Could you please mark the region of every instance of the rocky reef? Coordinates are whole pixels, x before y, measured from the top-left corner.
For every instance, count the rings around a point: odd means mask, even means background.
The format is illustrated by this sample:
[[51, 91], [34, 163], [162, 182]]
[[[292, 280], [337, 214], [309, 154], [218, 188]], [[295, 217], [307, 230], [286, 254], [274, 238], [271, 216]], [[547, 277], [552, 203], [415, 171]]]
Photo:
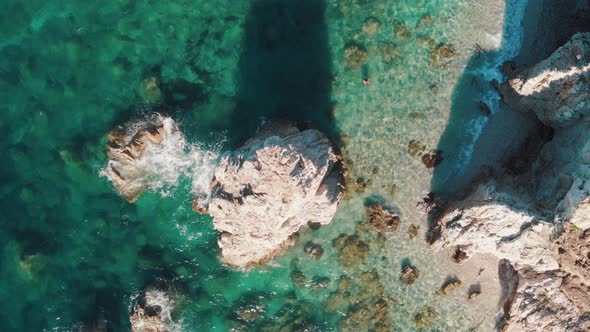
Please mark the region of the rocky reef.
[[436, 204], [430, 215], [431, 226], [429, 237], [436, 249], [455, 249], [463, 259], [478, 253], [491, 253], [500, 260], [498, 271], [503, 290], [502, 305], [498, 314], [498, 328], [504, 331], [580, 331], [590, 329], [590, 313], [587, 300], [589, 295], [587, 266], [589, 242], [587, 236], [590, 229], [590, 122], [587, 117], [590, 107], [590, 33], [575, 34], [571, 40], [554, 52], [550, 57], [531, 67], [516, 69], [500, 88], [505, 102], [515, 111], [534, 111], [541, 122], [552, 128], [553, 137], [543, 145], [526, 170], [521, 174], [515, 175], [509, 172], [494, 174], [475, 185], [469, 193], [462, 198]]
[[[118, 126], [108, 134], [107, 155], [109, 159], [106, 172], [118, 192], [123, 196], [131, 203], [135, 202], [147, 188], [148, 184], [142, 180], [145, 173], [142, 169], [139, 161], [143, 156], [150, 145], [157, 145], [161, 144], [164, 137], [164, 125], [162, 117], [155, 117], [152, 121], [141, 122], [136, 125]], [[176, 126], [172, 123], [168, 123], [169, 126]]]
[[141, 294], [136, 300], [131, 312], [130, 319], [131, 327], [133, 332], [165, 332], [175, 330], [176, 324], [172, 321], [171, 313], [173, 302], [168, 294], [159, 290], [147, 290]]
[[234, 267], [252, 267], [269, 261], [292, 244], [296, 233], [311, 222], [322, 225], [330, 223], [343, 193], [339, 168], [339, 160], [329, 139], [319, 131], [312, 129], [302, 131], [290, 124], [271, 124], [237, 150], [223, 157], [215, 170], [215, 178], [212, 185], [213, 191], [208, 211], [213, 218], [213, 225], [221, 234], [218, 243], [221, 250], [222, 260], [228, 265]]

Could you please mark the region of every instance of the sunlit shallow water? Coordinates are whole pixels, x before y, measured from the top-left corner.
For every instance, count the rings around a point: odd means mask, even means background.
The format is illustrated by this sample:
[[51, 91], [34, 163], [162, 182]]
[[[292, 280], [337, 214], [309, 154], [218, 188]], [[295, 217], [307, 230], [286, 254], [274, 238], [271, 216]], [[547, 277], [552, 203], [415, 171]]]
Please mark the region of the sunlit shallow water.
[[[498, 100], [486, 81], [501, 78], [497, 66], [519, 48], [518, 28], [525, 1], [401, 1], [302, 1], [300, 5], [286, 1], [147, 2], [123, 1], [104, 4], [49, 2], [7, 2], [0, 21], [0, 124], [3, 130], [0, 199], [1, 293], [0, 313], [3, 330], [70, 330], [105, 320], [111, 330], [129, 330], [128, 317], [132, 299], [146, 287], [165, 288], [176, 295], [173, 317], [182, 330], [244, 330], [313, 328], [324, 331], [345, 329], [344, 321], [356, 307], [349, 301], [336, 308], [330, 306], [343, 277], [375, 290], [375, 283], [363, 285], [361, 274], [376, 270], [383, 293], [376, 295], [389, 299], [388, 313], [392, 330], [416, 330], [415, 315], [429, 305], [436, 314], [431, 330], [491, 330], [497, 303], [496, 271], [493, 265], [480, 274], [481, 263], [455, 265], [446, 253], [433, 254], [423, 239], [425, 216], [416, 209], [416, 202], [430, 189], [432, 173], [407, 147], [412, 139], [427, 149], [443, 149], [443, 181], [460, 175], [470, 156], [470, 146], [487, 120], [477, 104], [482, 100], [499, 113]], [[217, 260], [216, 234], [208, 217], [191, 212], [192, 177], [181, 175], [176, 182], [146, 194], [132, 206], [116, 194], [107, 179], [100, 174], [105, 164], [106, 133], [116, 125], [155, 112], [169, 115], [179, 123], [190, 147], [211, 151], [231, 148], [255, 132], [263, 118], [284, 118], [307, 121], [329, 132], [341, 145], [352, 166], [350, 193], [330, 226], [303, 233], [296, 246], [269, 266], [245, 272], [226, 269]], [[369, 197], [382, 199], [401, 210], [402, 228], [383, 238], [361, 229], [356, 232], [372, 248], [368, 258], [357, 267], [341, 266], [332, 241], [341, 234], [354, 234], [356, 225], [364, 221], [363, 201]], [[468, 107], [476, 114], [457, 126], [469, 128], [450, 140], [453, 150], [438, 145], [454, 107]], [[466, 104], [454, 100], [455, 87], [463, 77], [476, 78]], [[461, 276], [463, 286], [447, 297], [434, 294], [449, 275]], [[345, 65], [345, 49], [353, 43], [366, 51], [366, 59], [356, 66]], [[404, 285], [398, 277], [404, 261], [417, 267], [420, 276], [412, 286]], [[302, 249], [309, 240], [321, 245], [326, 253], [319, 261], [307, 257]], [[467, 287], [481, 282], [483, 295], [475, 302], [466, 301]], [[454, 53], [433, 64], [430, 52], [444, 44]], [[254, 321], [239, 318], [239, 309], [259, 307]], [[419, 226], [419, 236], [410, 240], [407, 231], [410, 225]], [[298, 288], [292, 277], [295, 270], [306, 278]], [[492, 55], [477, 54], [479, 49], [496, 52]], [[146, 88], [155, 79], [157, 90]]]

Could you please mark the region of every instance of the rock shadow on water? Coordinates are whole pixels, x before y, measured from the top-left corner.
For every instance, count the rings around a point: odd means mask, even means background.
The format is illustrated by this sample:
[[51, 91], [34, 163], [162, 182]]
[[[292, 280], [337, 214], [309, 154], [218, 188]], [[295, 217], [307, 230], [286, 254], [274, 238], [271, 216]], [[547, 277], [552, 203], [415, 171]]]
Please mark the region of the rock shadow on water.
[[236, 145], [255, 134], [262, 120], [281, 120], [292, 121], [299, 124], [319, 129], [336, 141], [338, 132], [331, 118], [333, 105], [331, 99], [331, 62], [326, 24], [324, 18], [325, 2], [313, 0], [292, 1], [286, 0], [253, 0], [249, 14], [245, 22], [243, 49], [239, 63], [239, 91], [229, 130], [229, 142]]
[[[500, 67], [502, 58], [514, 46], [507, 42], [516, 32], [511, 24], [504, 23], [503, 42], [501, 48], [489, 52], [476, 45], [472, 55], [456, 85], [452, 95], [450, 116], [446, 127], [439, 141], [437, 149], [443, 151], [445, 157], [442, 163], [435, 168], [431, 183], [432, 190], [439, 197], [445, 199], [461, 193], [469, 187], [473, 180], [498, 164], [502, 163], [521, 146], [533, 130], [539, 127], [540, 123], [533, 114], [513, 112], [499, 101], [498, 92], [494, 90], [497, 83], [485, 78], [490, 74], [483, 71], [494, 70], [490, 65], [496, 62]], [[517, 11], [517, 1], [506, 1], [505, 13], [513, 13]], [[529, 19], [525, 13], [524, 22]]]

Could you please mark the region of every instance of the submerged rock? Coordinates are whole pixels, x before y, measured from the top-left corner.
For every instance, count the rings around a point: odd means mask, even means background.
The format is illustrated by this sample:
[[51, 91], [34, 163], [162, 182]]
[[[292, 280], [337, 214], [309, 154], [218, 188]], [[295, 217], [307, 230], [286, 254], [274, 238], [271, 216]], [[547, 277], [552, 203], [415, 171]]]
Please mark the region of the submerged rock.
[[449, 45], [442, 43], [444, 44], [440, 44], [433, 49], [430, 54], [430, 65], [434, 67], [439, 67], [443, 66], [449, 62], [453, 58], [457, 55], [456, 51]]
[[409, 285], [413, 284], [415, 280], [416, 280], [418, 276], [416, 268], [408, 264], [402, 268], [402, 273], [401, 271], [400, 276], [405, 285]]
[[379, 46], [379, 51], [381, 55], [383, 62], [388, 64], [392, 62], [395, 59], [401, 56], [400, 52], [399, 51], [395, 46], [394, 44], [390, 43], [381, 43]]
[[448, 279], [443, 283], [441, 287], [437, 293], [439, 295], [446, 295], [456, 289], [460, 287], [462, 283], [459, 279], [453, 277]]
[[390, 232], [397, 231], [401, 222], [399, 215], [393, 212], [386, 208], [382, 205], [377, 203], [370, 203], [365, 206], [366, 213], [369, 226], [373, 229], [380, 232]]
[[377, 19], [373, 17], [368, 17], [363, 23], [361, 29], [363, 33], [371, 36], [376, 34], [379, 30], [381, 26], [381, 22]]
[[223, 262], [232, 267], [250, 267], [262, 264], [274, 258], [293, 243], [295, 233], [312, 221], [322, 225], [330, 223], [343, 193], [339, 171], [339, 159], [327, 137], [317, 130], [300, 130], [290, 124], [278, 125], [271, 124], [256, 136], [234, 152], [222, 158], [215, 172], [215, 185], [209, 206], [209, 212], [213, 218], [213, 226], [222, 233], [218, 241]]
[[416, 314], [414, 318], [414, 322], [417, 328], [420, 329], [427, 329], [433, 326], [435, 322], [438, 318], [438, 313], [435, 312], [434, 309], [429, 306], [424, 306], [421, 311]]
[[434, 150], [434, 151], [427, 153], [423, 154], [421, 159], [423, 164], [428, 168], [433, 168], [437, 166], [443, 161], [442, 152], [443, 151], [438, 150]]
[[174, 303], [165, 292], [157, 290], [148, 290], [140, 295], [132, 309], [130, 317], [131, 327], [133, 332], [165, 332], [174, 330], [175, 325], [171, 317], [171, 311]]
[[304, 252], [309, 256], [312, 258], [316, 259], [320, 259], [323, 255], [324, 253], [324, 249], [318, 244], [310, 241], [305, 244], [304, 248]]
[[414, 239], [418, 234], [419, 228], [419, 226], [416, 226], [412, 224], [408, 226], [408, 236], [410, 239]]
[[344, 66], [348, 68], [353, 69], [357, 68], [363, 64], [368, 58], [368, 53], [365, 47], [359, 44], [355, 43], [351, 43], [344, 49]]

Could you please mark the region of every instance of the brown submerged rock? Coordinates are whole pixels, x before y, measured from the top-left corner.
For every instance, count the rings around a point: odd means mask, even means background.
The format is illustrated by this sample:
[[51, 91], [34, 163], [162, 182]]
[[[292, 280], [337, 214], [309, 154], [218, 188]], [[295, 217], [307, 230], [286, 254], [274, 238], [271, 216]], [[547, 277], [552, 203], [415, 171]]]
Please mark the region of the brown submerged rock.
[[458, 288], [462, 285], [462, 282], [458, 279], [453, 277], [448, 279], [442, 284], [441, 288], [437, 291], [437, 295], [446, 295], [454, 290]]
[[402, 268], [402, 273], [401, 271], [400, 276], [404, 284], [409, 285], [413, 284], [416, 279], [418, 278], [418, 274], [416, 268], [408, 264]]
[[383, 62], [387, 64], [391, 63], [394, 59], [396, 59], [400, 57], [400, 53], [398, 49], [396, 48], [394, 44], [390, 43], [381, 43], [379, 46], [379, 52], [382, 58]]
[[304, 252], [310, 257], [316, 259], [320, 259], [323, 255], [325, 250], [321, 247], [322, 246], [311, 241], [308, 241], [304, 247]]
[[373, 17], [370, 17], [366, 18], [362, 25], [361, 30], [363, 33], [371, 36], [374, 35], [379, 32], [381, 26], [381, 22], [377, 19]]
[[365, 206], [366, 213], [369, 226], [373, 229], [380, 232], [390, 232], [397, 231], [400, 225], [401, 221], [400, 216], [386, 208], [382, 205], [377, 203], [372, 203]]
[[424, 165], [428, 168], [433, 168], [437, 166], [443, 161], [442, 152], [443, 151], [437, 150], [432, 151], [434, 152], [427, 153], [423, 155], [421, 159]]
[[453, 58], [457, 55], [456, 51], [450, 45], [444, 44], [440, 44], [433, 49], [430, 54], [430, 65], [435, 68], [444, 66], [446, 64]]
[[419, 227], [420, 226], [416, 226], [412, 224], [408, 226], [408, 235], [410, 239], [413, 239], [418, 235]]
[[429, 306], [424, 306], [420, 312], [416, 314], [414, 318], [414, 322], [417, 328], [420, 329], [427, 329], [433, 326], [435, 322], [438, 318], [438, 313], [435, 312], [434, 309]]
[[333, 241], [333, 246], [340, 251], [340, 255], [339, 260], [341, 265], [345, 267], [353, 267], [358, 266], [364, 263], [369, 254], [369, 246], [355, 235], [350, 236], [345, 234], [341, 234], [340, 236]]
[[365, 47], [359, 44], [355, 43], [351, 43], [344, 49], [344, 67], [351, 69], [355, 69], [362, 65], [366, 61], [368, 60], [368, 53]]

